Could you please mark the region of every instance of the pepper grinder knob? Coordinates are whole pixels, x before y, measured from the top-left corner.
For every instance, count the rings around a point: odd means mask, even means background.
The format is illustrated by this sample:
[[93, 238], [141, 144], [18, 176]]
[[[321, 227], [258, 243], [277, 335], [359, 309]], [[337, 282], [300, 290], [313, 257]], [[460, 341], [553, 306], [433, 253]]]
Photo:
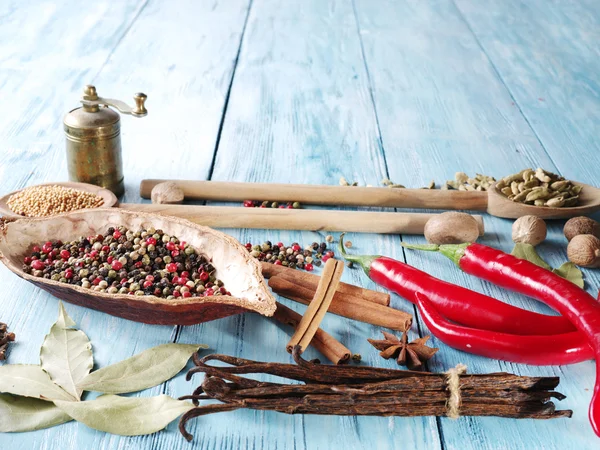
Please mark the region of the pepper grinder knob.
[[148, 96], [143, 93], [135, 93], [134, 98], [135, 106], [132, 111], [132, 115], [140, 117], [146, 116], [148, 112], [146, 108], [145, 107], [145, 102]]
[[86, 85], [83, 90], [84, 94], [84, 99], [89, 100], [94, 100], [98, 99], [97, 91], [96, 90], [95, 86], [91, 85]]

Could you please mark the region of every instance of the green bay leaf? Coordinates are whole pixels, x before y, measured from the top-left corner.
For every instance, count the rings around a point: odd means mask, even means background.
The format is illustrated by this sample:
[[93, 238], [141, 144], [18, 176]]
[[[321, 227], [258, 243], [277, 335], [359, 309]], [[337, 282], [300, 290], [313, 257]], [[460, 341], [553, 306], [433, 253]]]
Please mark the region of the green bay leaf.
[[150, 434], [161, 430], [178, 417], [194, 407], [192, 403], [174, 399], [166, 395], [147, 398], [132, 397], [124, 397], [108, 394], [91, 401], [75, 402], [55, 401], [55, 404], [72, 418], [94, 429], [119, 435], [129, 436]]
[[570, 281], [576, 285], [583, 289], [584, 285], [583, 273], [574, 263], [570, 262], [565, 262], [559, 267], [552, 271], [561, 277]]
[[0, 394], [0, 432], [19, 432], [32, 431], [47, 428], [64, 423], [72, 420], [72, 418], [52, 403], [38, 399], [18, 396], [14, 396], [9, 394]]
[[59, 316], [56, 323], [52, 326], [50, 332], [45, 338], [40, 351], [40, 359], [42, 368], [48, 373], [53, 381], [74, 397], [79, 400], [81, 396], [82, 390], [77, 388], [77, 384], [90, 373], [93, 366], [93, 358], [90, 340], [84, 332], [73, 328], [76, 324], [67, 314], [62, 303], [59, 301]]
[[541, 258], [535, 249], [531, 244], [517, 243], [514, 248], [511, 254], [517, 258], [526, 260], [534, 264], [547, 270], [552, 270], [552, 267]]
[[207, 348], [207, 346], [200, 345], [180, 344], [171, 343], [157, 346], [144, 351], [130, 358], [98, 370], [91, 373], [78, 384], [78, 388], [89, 391], [95, 391], [110, 394], [114, 394], [134, 392], [156, 386], [172, 378], [184, 368], [192, 355], [200, 348]]
[[39, 365], [31, 365], [12, 364], [0, 366], [0, 392], [50, 401], [56, 400], [71, 401], [77, 400], [51, 380], [49, 375]]

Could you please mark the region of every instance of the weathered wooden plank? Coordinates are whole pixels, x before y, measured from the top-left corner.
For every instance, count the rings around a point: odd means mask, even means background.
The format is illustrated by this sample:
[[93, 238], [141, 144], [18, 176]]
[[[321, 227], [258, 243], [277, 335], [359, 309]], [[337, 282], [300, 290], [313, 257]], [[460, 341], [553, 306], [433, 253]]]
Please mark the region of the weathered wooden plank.
[[592, 184], [597, 183], [597, 167], [600, 162], [600, 151], [596, 131], [600, 125], [599, 107], [600, 103], [600, 32], [600, 8], [595, 0], [568, 2], [555, 0], [546, 2], [513, 0], [502, 2], [488, 1], [472, 2], [457, 0], [457, 6], [524, 115], [558, 168], [563, 174]]
[[[416, 1], [382, 2], [374, 9], [369, 1], [357, 0], [356, 6], [390, 177], [396, 182], [416, 187], [435, 179], [439, 182], [452, 178], [455, 171], [478, 172], [500, 177], [528, 166], [540, 166], [557, 169], [540, 142], [451, 1], [420, 2]], [[574, 419], [544, 422], [487, 419], [440, 420], [446, 448], [523, 448], [539, 446], [545, 448], [588, 448], [596, 440], [587, 422], [587, 407], [594, 381], [593, 364], [585, 363], [570, 367], [546, 367], [540, 368], [502, 363], [454, 351], [433, 339], [433, 344], [442, 348], [430, 365], [438, 372], [461, 362], [466, 363], [472, 372], [508, 371], [531, 375], [561, 375], [560, 390], [570, 397], [559, 406], [575, 409]], [[534, 302], [509, 293], [461, 273], [442, 257], [406, 251], [407, 262], [445, 280], [478, 290], [518, 305], [542, 311], [549, 311]], [[482, 242], [510, 252], [510, 221], [486, 217], [486, 235]], [[565, 261], [564, 246], [558, 226], [551, 226], [550, 240], [539, 251], [555, 266]], [[423, 242], [422, 238], [406, 237], [409, 242]]]
[[[76, 1], [56, 6], [50, 3], [39, 5], [36, 10], [48, 15], [31, 20], [31, 10], [14, 6], [5, 14], [0, 14], [0, 40], [7, 43], [11, 35], [24, 27], [28, 38], [22, 41], [22, 50], [18, 45], [2, 46], [0, 64], [10, 70], [10, 74], [0, 71], [1, 106], [4, 119], [0, 127], [6, 151], [0, 152], [2, 190], [7, 192], [33, 183], [67, 179], [61, 116], [76, 106], [83, 86], [93, 80], [101, 95], [126, 99], [141, 89], [149, 94], [150, 116], [139, 122], [123, 117], [123, 142], [127, 190], [126, 197], [138, 201], [138, 187], [140, 179], [167, 173], [171, 176], [206, 176], [210, 168], [221, 115], [249, 1], [227, 2], [179, 2], [178, 8], [167, 2], [131, 2], [127, 3], [97, 2], [83, 10]], [[9, 355], [12, 362], [37, 362], [39, 345], [57, 315], [57, 300], [19, 280], [2, 267], [0, 271], [2, 321], [8, 322], [20, 341]], [[93, 341], [97, 366], [106, 366], [153, 346], [174, 340], [176, 328], [138, 324], [67, 304], [68, 311]], [[155, 437], [121, 438], [94, 431], [82, 425], [71, 423], [47, 431], [0, 436], [0, 441], [12, 448], [101, 448], [152, 447]], [[163, 385], [142, 394], [154, 395], [163, 391]], [[200, 337], [191, 337], [190, 342], [201, 342]], [[178, 431], [167, 432], [178, 437]]]
[[[254, 0], [235, 77], [213, 175], [214, 180], [319, 183], [337, 184], [340, 177], [376, 185], [386, 173], [351, 4], [344, 1], [314, 1]], [[189, 424], [198, 448], [270, 448], [274, 449], [343, 447], [349, 449], [394, 447], [398, 441], [411, 448], [438, 448], [439, 442], [435, 420], [431, 418], [402, 419], [301, 416], [290, 416], [274, 413], [238, 411], [221, 415], [203, 417]], [[193, 327], [182, 328], [181, 337], [186, 340], [199, 335], [216, 351], [260, 360], [289, 361], [285, 348], [290, 333], [260, 316], [247, 314]], [[380, 333], [380, 329], [328, 314], [322, 326], [355, 352], [361, 353], [366, 364], [392, 367], [395, 363], [383, 361], [365, 339]], [[282, 241], [288, 243], [296, 241], [306, 245], [314, 241], [323, 241], [326, 233], [226, 230], [242, 242]], [[357, 234], [350, 237], [355, 252], [388, 252], [396, 238]], [[188, 393], [203, 379], [197, 375], [191, 383], [177, 379], [170, 383], [167, 390], [177, 395]], [[343, 280], [373, 287], [359, 269], [346, 269]], [[168, 434], [158, 436], [159, 445], [168, 448], [183, 448], [188, 445]], [[285, 303], [303, 312], [304, 308], [282, 299]], [[310, 349], [307, 357], [318, 356]]]

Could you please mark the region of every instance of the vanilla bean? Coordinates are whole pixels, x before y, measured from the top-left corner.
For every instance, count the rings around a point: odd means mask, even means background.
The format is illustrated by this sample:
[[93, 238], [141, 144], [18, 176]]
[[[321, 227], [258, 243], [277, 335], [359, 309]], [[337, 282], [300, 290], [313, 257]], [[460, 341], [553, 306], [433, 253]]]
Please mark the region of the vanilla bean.
[[[301, 365], [278, 363], [265, 363], [224, 355], [216, 354], [208, 355], [202, 358], [194, 354], [194, 362], [197, 367], [190, 370], [187, 377], [188, 382], [194, 373], [200, 373], [205, 372], [210, 375], [225, 377], [226, 374], [242, 374], [261, 373], [279, 376], [307, 383], [330, 384], [360, 384], [382, 382], [393, 379], [395, 383], [400, 383], [406, 378], [404, 386], [416, 386], [419, 390], [432, 389], [438, 389], [440, 385], [445, 385], [445, 375], [424, 372], [406, 371], [358, 366], [334, 366], [313, 364], [305, 360], [298, 354], [294, 352], [294, 356]], [[473, 386], [492, 387], [514, 386], [523, 389], [552, 389], [559, 385], [559, 377], [522, 377], [515, 375], [502, 373], [477, 375], [463, 375], [460, 379], [460, 390], [468, 389]], [[214, 360], [233, 365], [233, 367], [220, 367], [210, 366], [205, 363]]]
[[[302, 359], [298, 345], [292, 350], [296, 364], [264, 363], [223, 355], [194, 356], [195, 367], [188, 372], [188, 380], [196, 372], [204, 372], [206, 376], [202, 384], [193, 394], [181, 399], [192, 399], [197, 406], [199, 400], [213, 399], [223, 403], [198, 406], [185, 414], [180, 421], [180, 431], [189, 441], [193, 438], [185, 429], [186, 423], [192, 418], [207, 414], [242, 408], [276, 411], [288, 414], [403, 416], [449, 415], [448, 402], [451, 393], [446, 374], [438, 374], [363, 367], [347, 367], [315, 364]], [[458, 414], [463, 415], [545, 419], [571, 417], [572, 411], [568, 410], [557, 411], [552, 399], [562, 400], [566, 396], [553, 390], [558, 385], [559, 377], [526, 377], [503, 373], [474, 375], [459, 375], [460, 403]], [[274, 375], [304, 382], [300, 384], [269, 383], [246, 379], [234, 374], [246, 374], [250, 373]], [[229, 367], [211, 366], [206, 363], [213, 360], [228, 363]]]

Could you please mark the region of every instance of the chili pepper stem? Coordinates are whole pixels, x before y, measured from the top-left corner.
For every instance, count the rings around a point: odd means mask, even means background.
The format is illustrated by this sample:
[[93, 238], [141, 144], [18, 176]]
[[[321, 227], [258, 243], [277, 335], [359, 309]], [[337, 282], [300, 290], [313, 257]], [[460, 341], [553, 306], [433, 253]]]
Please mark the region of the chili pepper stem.
[[471, 243], [455, 244], [444, 244], [440, 245], [434, 244], [412, 244], [402, 243], [402, 246], [409, 249], [427, 251], [433, 251], [438, 252], [449, 258], [452, 261], [460, 268], [459, 262], [464, 254], [465, 250]]
[[351, 255], [347, 253], [343, 242], [343, 238], [346, 233], [341, 233], [339, 240], [339, 250], [345, 260], [355, 263], [359, 264], [362, 268], [365, 273], [369, 278], [370, 275], [370, 271], [373, 261], [381, 257], [380, 255]]

